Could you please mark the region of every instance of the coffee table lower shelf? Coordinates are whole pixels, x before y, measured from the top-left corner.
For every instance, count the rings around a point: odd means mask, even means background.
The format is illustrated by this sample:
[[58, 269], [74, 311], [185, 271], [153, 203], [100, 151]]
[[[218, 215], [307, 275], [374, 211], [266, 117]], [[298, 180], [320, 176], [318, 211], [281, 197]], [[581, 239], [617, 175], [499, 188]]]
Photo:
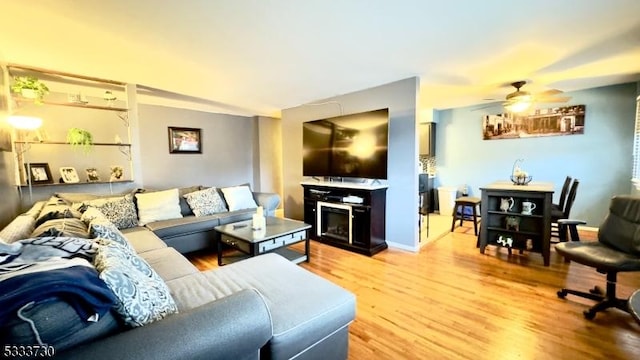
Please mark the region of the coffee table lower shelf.
[[[252, 255], [243, 252], [234, 248], [235, 249], [229, 249], [224, 251], [222, 255], [219, 256], [219, 260], [218, 265], [221, 266], [230, 264], [239, 261], [252, 257]], [[284, 257], [295, 264], [298, 264], [305, 261], [308, 261], [308, 257], [303, 253], [292, 249], [286, 248], [279, 248], [267, 253], [276, 253]]]
[[[219, 226], [214, 228], [218, 234], [217, 239], [218, 265], [220, 266], [251, 257], [269, 253], [276, 253], [297, 264], [309, 260], [309, 230], [311, 226], [302, 222], [295, 220], [271, 217], [266, 217], [266, 227], [262, 232], [251, 231], [251, 220]], [[304, 252], [290, 247], [299, 243], [304, 243]], [[223, 251], [223, 247], [234, 249], [231, 251]]]

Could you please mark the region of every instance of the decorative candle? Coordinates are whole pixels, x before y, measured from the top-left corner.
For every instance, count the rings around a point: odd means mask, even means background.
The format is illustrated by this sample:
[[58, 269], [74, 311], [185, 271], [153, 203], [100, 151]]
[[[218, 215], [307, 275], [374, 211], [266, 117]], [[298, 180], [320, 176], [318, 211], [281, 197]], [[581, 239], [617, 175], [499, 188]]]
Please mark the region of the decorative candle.
[[261, 222], [260, 221], [260, 217], [257, 215], [259, 214], [253, 214], [252, 221], [252, 229], [256, 230], [259, 229], [260, 229]]

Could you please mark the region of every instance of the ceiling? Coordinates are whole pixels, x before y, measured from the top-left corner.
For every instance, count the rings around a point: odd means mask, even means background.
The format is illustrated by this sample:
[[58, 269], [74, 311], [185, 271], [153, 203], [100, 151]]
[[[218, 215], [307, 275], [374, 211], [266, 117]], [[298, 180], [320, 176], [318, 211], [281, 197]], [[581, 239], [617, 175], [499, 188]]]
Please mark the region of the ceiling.
[[420, 78], [419, 106], [440, 109], [486, 103], [488, 99], [501, 100], [512, 90], [507, 84], [517, 80], [528, 80], [525, 90], [536, 92], [553, 88], [568, 91], [640, 80], [640, 1], [636, 0], [483, 0], [302, 0], [141, 0], [131, 1], [16, 0], [2, 2], [0, 18], [0, 60], [134, 83], [202, 99], [214, 111], [245, 115], [278, 115], [282, 109], [415, 76]]

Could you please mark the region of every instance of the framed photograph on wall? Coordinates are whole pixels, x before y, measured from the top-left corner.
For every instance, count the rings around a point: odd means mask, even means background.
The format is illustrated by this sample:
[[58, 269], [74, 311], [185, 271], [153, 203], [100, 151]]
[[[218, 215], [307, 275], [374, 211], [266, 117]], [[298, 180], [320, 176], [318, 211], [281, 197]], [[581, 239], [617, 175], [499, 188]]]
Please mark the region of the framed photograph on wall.
[[48, 163], [27, 163], [24, 164], [28, 178], [27, 181], [32, 184], [52, 184], [53, 180]]
[[79, 177], [74, 167], [61, 167], [60, 170], [60, 175], [63, 183], [78, 183], [79, 181]]
[[201, 129], [195, 128], [172, 127], [168, 127], [169, 147], [169, 153], [195, 153], [202, 154], [202, 146]]

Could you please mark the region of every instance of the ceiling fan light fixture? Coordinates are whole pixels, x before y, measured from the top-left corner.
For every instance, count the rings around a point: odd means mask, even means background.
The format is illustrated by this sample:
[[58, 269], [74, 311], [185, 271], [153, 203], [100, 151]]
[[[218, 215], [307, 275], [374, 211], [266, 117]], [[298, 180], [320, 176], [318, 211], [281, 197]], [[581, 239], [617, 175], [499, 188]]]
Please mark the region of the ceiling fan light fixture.
[[510, 112], [515, 113], [520, 113], [530, 108], [532, 104], [530, 100], [522, 100], [505, 105], [505, 109]]

